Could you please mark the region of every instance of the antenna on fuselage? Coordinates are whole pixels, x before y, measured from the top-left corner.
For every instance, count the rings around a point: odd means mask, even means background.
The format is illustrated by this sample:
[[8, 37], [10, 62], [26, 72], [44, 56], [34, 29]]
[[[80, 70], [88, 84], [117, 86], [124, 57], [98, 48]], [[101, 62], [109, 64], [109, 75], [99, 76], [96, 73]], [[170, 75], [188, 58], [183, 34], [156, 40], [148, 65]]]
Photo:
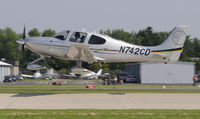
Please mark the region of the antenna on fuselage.
[[83, 27], [81, 31], [84, 31], [85, 33], [86, 29], [84, 28]]

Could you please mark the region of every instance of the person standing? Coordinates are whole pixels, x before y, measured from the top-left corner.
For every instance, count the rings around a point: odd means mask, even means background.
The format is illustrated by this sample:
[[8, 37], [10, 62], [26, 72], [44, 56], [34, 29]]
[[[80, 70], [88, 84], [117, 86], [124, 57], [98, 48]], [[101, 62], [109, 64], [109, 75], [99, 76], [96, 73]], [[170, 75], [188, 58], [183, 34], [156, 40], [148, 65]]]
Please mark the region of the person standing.
[[195, 86], [197, 82], [197, 78], [196, 74], [193, 78], [193, 83], [194, 81], [193, 85]]
[[107, 81], [107, 85], [110, 85], [111, 81], [111, 77], [109, 76], [108, 75]]
[[105, 85], [106, 85], [106, 81], [104, 76], [102, 79], [102, 84]]
[[116, 75], [114, 78], [114, 85], [116, 85], [118, 80]]

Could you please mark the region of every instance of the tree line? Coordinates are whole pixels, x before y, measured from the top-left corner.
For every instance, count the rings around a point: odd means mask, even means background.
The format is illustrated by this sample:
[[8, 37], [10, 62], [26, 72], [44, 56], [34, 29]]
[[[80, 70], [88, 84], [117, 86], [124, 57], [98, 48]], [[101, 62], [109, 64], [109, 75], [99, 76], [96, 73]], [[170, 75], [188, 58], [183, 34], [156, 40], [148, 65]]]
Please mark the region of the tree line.
[[[0, 58], [5, 58], [7, 62], [13, 64], [15, 60], [16, 61], [20, 61], [20, 66], [21, 68], [25, 68], [29, 62], [33, 61], [34, 60], [39, 57], [39, 55], [34, 53], [27, 49], [25, 49], [23, 56], [22, 58], [21, 46], [15, 42], [22, 37], [22, 34], [17, 33], [10, 28], [6, 28], [4, 29], [0, 29]], [[155, 32], [152, 27], [147, 27], [147, 28], [140, 30], [137, 32], [133, 31], [129, 32], [122, 30], [124, 29], [108, 30], [100, 30], [100, 33], [103, 34], [113, 37], [113, 38], [123, 40], [123, 41], [138, 45], [151, 46], [155, 46], [160, 44], [166, 39], [170, 32]], [[181, 61], [195, 62], [196, 68], [196, 73], [200, 72], [200, 40], [197, 38], [192, 38], [189, 36], [187, 36], [183, 51], [180, 58]], [[70, 72], [70, 68], [76, 65], [76, 62], [72, 61], [70, 61], [59, 59], [49, 58], [43, 63], [47, 63], [45, 65], [63, 73], [68, 73]], [[52, 36], [56, 34], [56, 31], [51, 29], [47, 29], [42, 32], [39, 32], [37, 28], [33, 28], [28, 32], [28, 36], [31, 37], [35, 37], [39, 36], [46, 37]], [[103, 65], [103, 71], [108, 72], [117, 72], [124, 69], [125, 63], [109, 63], [105, 64], [101, 64]], [[96, 71], [100, 68], [99, 67], [98, 63], [89, 64], [87, 63], [83, 63], [83, 67]]]

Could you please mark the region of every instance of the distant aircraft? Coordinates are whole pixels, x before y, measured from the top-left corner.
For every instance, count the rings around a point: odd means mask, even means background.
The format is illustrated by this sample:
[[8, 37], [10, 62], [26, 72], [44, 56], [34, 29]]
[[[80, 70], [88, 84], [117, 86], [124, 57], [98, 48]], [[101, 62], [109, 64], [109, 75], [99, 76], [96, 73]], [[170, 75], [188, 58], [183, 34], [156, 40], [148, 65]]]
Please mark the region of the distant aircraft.
[[21, 74], [20, 75], [25, 78], [29, 78], [38, 79], [52, 79], [56, 77], [57, 76], [53, 73], [53, 69], [47, 69], [47, 73], [43, 74], [40, 73], [40, 70], [37, 70], [33, 75]]
[[22, 44], [22, 51], [25, 46], [32, 51], [40, 55], [40, 58], [28, 64], [28, 69], [33, 70], [37, 70], [44, 67], [35, 63], [41, 60], [52, 57], [57, 58], [68, 60], [72, 60], [77, 61], [77, 65], [71, 69], [76, 69], [80, 72], [84, 73], [86, 69], [82, 68], [82, 62], [89, 62], [87, 63], [99, 62], [101, 68], [101, 62], [162, 62], [166, 63], [179, 61], [178, 60], [183, 49], [183, 46], [187, 35], [187, 31], [188, 27], [184, 25], [182, 25], [174, 28], [170, 34], [165, 41], [161, 44], [157, 46], [141, 46], [132, 44], [119, 40], [109, 37], [110, 36], [100, 34], [83, 31], [68, 30], [60, 32], [52, 37], [30, 37], [26, 38], [25, 33], [25, 28], [24, 26], [23, 39], [17, 40], [17, 43]]
[[[62, 75], [67, 77], [70, 78], [76, 78], [91, 79], [98, 79], [98, 77], [102, 75], [102, 69], [101, 69], [96, 73], [87, 69], [80, 67], [78, 68], [79, 67], [73, 68], [72, 67], [72, 72], [74, 72], [69, 74], [71, 75]], [[83, 69], [80, 69], [81, 68]]]

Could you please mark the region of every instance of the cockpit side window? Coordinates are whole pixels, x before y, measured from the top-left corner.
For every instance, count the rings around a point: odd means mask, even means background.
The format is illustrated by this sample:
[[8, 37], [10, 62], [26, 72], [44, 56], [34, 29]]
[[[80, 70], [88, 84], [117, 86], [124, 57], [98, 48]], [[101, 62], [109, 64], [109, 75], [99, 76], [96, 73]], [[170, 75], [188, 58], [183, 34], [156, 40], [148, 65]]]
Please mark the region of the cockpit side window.
[[89, 42], [87, 43], [92, 44], [98, 44], [96, 45], [100, 44], [103, 44], [107, 41], [103, 38], [95, 35], [92, 35], [90, 38]]
[[65, 40], [67, 37], [69, 33], [69, 31], [63, 31], [55, 35], [54, 36], [54, 37], [60, 39], [61, 40]]
[[87, 34], [82, 32], [74, 32], [71, 37], [69, 41], [72, 42], [83, 43], [85, 41]]

